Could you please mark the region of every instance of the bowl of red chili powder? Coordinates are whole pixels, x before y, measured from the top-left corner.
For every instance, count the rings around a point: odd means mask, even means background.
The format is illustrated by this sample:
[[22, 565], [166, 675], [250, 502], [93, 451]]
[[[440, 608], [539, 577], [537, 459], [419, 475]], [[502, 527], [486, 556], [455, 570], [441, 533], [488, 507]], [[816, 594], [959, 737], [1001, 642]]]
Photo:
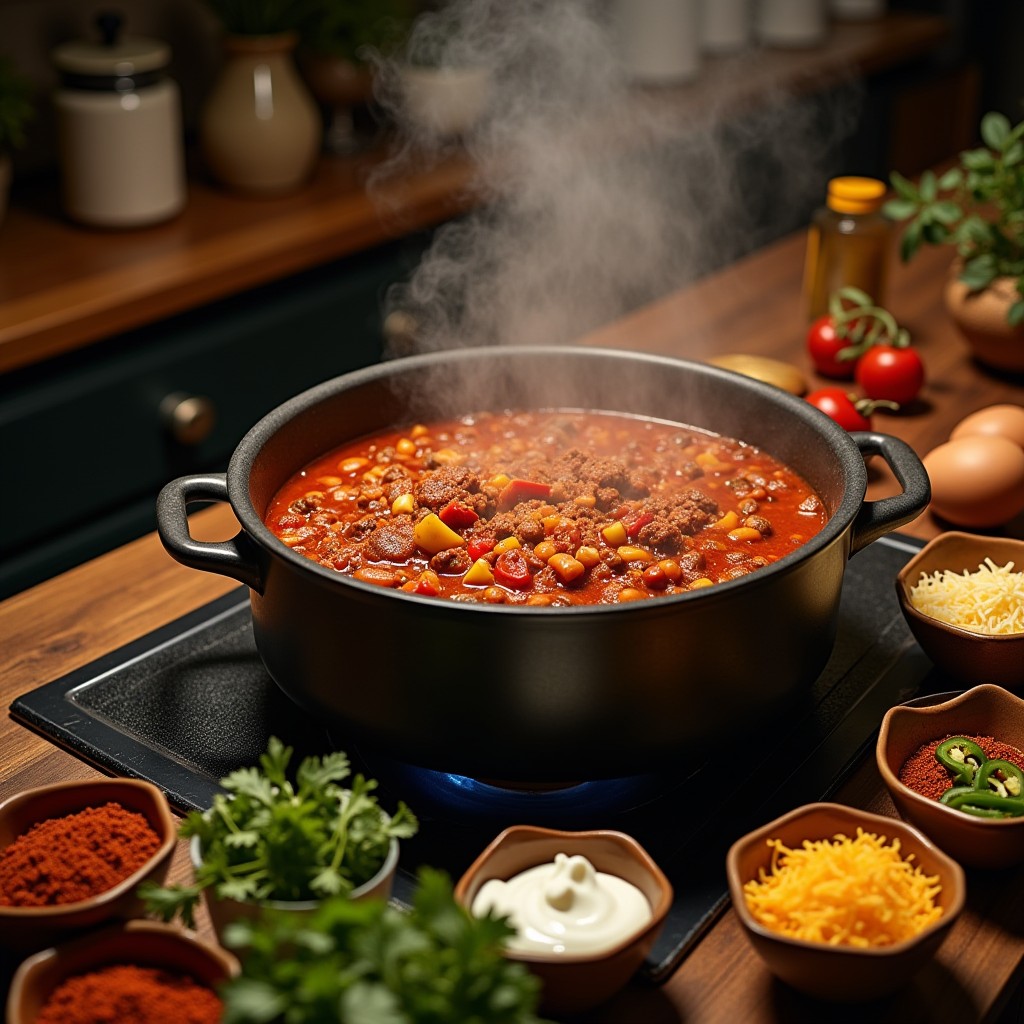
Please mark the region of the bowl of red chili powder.
[[142, 916], [142, 906], [134, 891], [144, 879], [165, 880], [177, 837], [176, 824], [162, 791], [142, 780], [100, 779], [49, 785], [21, 792], [0, 804], [0, 944], [21, 951], [39, 949], [72, 934], [118, 918]]
[[1005, 868], [1024, 862], [1024, 816], [995, 818], [979, 817], [939, 802], [943, 793], [959, 783], [936, 757], [936, 747], [956, 736], [978, 744], [986, 758], [1006, 760], [1024, 770], [1024, 699], [995, 684], [983, 684], [951, 697], [940, 695], [933, 704], [920, 700], [892, 707], [884, 716], [876, 744], [876, 763], [899, 814], [922, 830], [940, 847], [965, 866], [994, 869]]
[[139, 1024], [186, 1022], [190, 1024], [219, 1024], [223, 1016], [223, 1003], [216, 989], [241, 971], [234, 955], [177, 927], [151, 921], [135, 920], [103, 928], [32, 955], [20, 965], [13, 979], [7, 1002], [7, 1024], [95, 1024], [99, 1021], [129, 1021]]

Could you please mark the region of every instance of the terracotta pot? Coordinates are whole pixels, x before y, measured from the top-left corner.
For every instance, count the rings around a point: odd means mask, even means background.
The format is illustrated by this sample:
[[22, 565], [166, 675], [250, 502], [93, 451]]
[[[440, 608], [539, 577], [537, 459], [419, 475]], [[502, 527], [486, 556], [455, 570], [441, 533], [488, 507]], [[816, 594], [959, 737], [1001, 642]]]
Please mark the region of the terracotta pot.
[[224, 42], [226, 61], [201, 110], [199, 122], [199, 145], [210, 173], [223, 184], [244, 192], [278, 194], [298, 188], [310, 175], [321, 146], [323, 130], [321, 115], [294, 63], [293, 52], [298, 38], [294, 32], [271, 36], [229, 37]]
[[1011, 326], [1006, 317], [1010, 306], [1021, 297], [1015, 288], [1015, 279], [1010, 277], [997, 278], [987, 289], [972, 293], [965, 284], [957, 278], [957, 269], [955, 266], [944, 292], [944, 298], [949, 314], [967, 341], [976, 359], [995, 369], [1013, 372], [1024, 372], [1024, 326]]

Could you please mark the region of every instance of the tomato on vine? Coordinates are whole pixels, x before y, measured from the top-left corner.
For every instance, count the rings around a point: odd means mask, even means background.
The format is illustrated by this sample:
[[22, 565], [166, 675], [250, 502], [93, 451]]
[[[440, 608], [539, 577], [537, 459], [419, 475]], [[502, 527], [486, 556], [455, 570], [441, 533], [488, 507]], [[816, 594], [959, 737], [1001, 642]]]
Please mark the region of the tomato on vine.
[[925, 380], [925, 372], [923, 362], [917, 352], [905, 344], [889, 344], [872, 346], [857, 362], [855, 373], [856, 382], [868, 398], [889, 401], [904, 405], [914, 401], [920, 392]]
[[866, 431], [871, 429], [871, 415], [876, 408], [883, 407], [898, 410], [898, 404], [885, 400], [877, 401], [867, 398], [860, 398], [847, 392], [841, 387], [824, 387], [805, 396], [808, 402], [827, 415], [847, 431]]
[[855, 379], [868, 398], [906, 404], [915, 399], [924, 383], [924, 368], [921, 359], [909, 346], [909, 332], [898, 325], [890, 312], [875, 304], [871, 297], [859, 289], [846, 287], [837, 290], [830, 298], [828, 314], [815, 320], [808, 328], [806, 346], [816, 370], [823, 375], [840, 379]]

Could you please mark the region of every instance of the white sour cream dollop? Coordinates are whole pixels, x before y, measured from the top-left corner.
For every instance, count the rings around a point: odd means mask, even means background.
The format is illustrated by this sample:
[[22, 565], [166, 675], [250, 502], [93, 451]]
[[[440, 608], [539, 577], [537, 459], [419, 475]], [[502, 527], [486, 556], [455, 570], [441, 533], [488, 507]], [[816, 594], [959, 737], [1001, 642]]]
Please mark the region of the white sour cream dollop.
[[575, 953], [597, 953], [611, 948], [640, 930], [652, 917], [652, 910], [646, 897], [636, 886], [614, 875], [597, 871], [588, 859], [580, 855], [558, 853], [553, 861], [529, 869], [507, 880], [490, 879], [481, 887], [472, 904], [472, 912], [480, 917], [491, 911], [508, 917], [517, 934], [508, 940], [508, 949], [522, 952]]

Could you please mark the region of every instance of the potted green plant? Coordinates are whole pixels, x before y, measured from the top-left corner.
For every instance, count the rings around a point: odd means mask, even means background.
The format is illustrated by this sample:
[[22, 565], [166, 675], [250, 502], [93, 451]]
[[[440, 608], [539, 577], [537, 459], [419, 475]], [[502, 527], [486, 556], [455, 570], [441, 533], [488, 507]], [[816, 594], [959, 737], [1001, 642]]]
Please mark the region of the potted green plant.
[[336, 153], [352, 152], [360, 147], [355, 132], [354, 110], [369, 103], [373, 94], [373, 62], [390, 57], [405, 40], [414, 19], [416, 8], [412, 0], [320, 0], [311, 6], [300, 32], [298, 59], [300, 69], [311, 91], [327, 113], [325, 140], [328, 151]]
[[896, 196], [883, 206], [887, 217], [906, 223], [901, 242], [901, 257], [908, 262], [923, 245], [950, 245], [957, 256], [944, 296], [951, 315], [980, 361], [999, 369], [1024, 371], [1024, 121], [1013, 126], [1005, 115], [991, 111], [983, 116], [980, 127], [983, 146], [960, 153], [958, 163], [940, 175], [926, 170], [915, 183], [894, 171], [890, 177]]
[[381, 808], [375, 795], [376, 781], [356, 774], [347, 788], [340, 784], [350, 776], [349, 760], [342, 751], [302, 760], [292, 781], [287, 771], [293, 750], [272, 737], [258, 767], [240, 768], [220, 781], [225, 792], [217, 795], [208, 811], [191, 811], [180, 824], [179, 836], [190, 839], [195, 884], [184, 886], [143, 885], [139, 892], [149, 912], [167, 921], [179, 917], [188, 925], [194, 925], [194, 909], [203, 893], [218, 936], [238, 916], [255, 916], [264, 904], [309, 914], [323, 898], [341, 895], [351, 900], [389, 896], [398, 857], [398, 840], [413, 836], [419, 827], [416, 818], [403, 802], [391, 816]]
[[376, 1021], [389, 1024], [444, 1024], [477, 1021], [493, 1024], [541, 1024], [536, 1014], [541, 983], [524, 965], [504, 958], [504, 942], [514, 929], [494, 914], [475, 918], [455, 901], [451, 881], [442, 871], [421, 867], [412, 907], [406, 912], [377, 900], [356, 904], [337, 898], [325, 901], [311, 916], [302, 920], [268, 911], [255, 920], [240, 921], [227, 930], [224, 942], [239, 953], [243, 972], [220, 989], [225, 1003], [225, 1024], [261, 1024], [285, 1020], [291, 1024], [318, 1024], [325, 1021]]
[[5, 215], [12, 174], [12, 155], [14, 151], [23, 147], [26, 142], [26, 128], [35, 113], [31, 95], [31, 85], [8, 58], [0, 57], [0, 223]]

